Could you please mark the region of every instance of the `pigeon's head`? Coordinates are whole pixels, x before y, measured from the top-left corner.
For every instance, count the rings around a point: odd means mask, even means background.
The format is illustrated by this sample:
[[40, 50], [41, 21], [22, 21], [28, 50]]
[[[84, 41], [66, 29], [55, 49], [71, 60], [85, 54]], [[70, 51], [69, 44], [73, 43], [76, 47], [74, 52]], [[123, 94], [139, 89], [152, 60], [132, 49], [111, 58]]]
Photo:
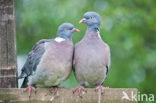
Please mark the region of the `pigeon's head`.
[[99, 14], [95, 12], [86, 12], [84, 15], [82, 21], [81, 19], [79, 23], [86, 23], [88, 27], [89, 28], [93, 30], [99, 30], [101, 22], [101, 18]]
[[64, 23], [60, 25], [58, 29], [57, 37], [60, 37], [66, 39], [71, 39], [72, 38], [72, 34], [75, 32], [79, 32], [79, 30], [75, 28], [74, 27], [71, 23]]

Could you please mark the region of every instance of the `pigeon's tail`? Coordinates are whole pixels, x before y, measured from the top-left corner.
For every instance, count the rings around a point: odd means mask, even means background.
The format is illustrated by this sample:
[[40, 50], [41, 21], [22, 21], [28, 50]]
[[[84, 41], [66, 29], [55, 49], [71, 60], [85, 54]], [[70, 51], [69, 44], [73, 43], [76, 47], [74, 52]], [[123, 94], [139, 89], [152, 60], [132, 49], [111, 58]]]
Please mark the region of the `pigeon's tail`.
[[23, 82], [21, 86], [21, 88], [25, 88], [29, 85], [27, 85], [28, 81], [28, 77], [25, 77]]

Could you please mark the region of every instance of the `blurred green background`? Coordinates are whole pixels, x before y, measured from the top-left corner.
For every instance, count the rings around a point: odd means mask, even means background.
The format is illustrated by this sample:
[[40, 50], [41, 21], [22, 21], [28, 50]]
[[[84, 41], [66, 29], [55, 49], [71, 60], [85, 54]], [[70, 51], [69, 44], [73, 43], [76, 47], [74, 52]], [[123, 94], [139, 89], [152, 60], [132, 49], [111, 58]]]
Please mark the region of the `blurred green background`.
[[[83, 37], [87, 28], [86, 25], [77, 23], [82, 19], [84, 13], [88, 11], [93, 11], [97, 12], [101, 15], [102, 21], [100, 32], [102, 39], [107, 43], [108, 43], [111, 49], [111, 58], [112, 60], [111, 69], [105, 82], [103, 86], [109, 86], [112, 88], [138, 88], [141, 93], [156, 94], [156, 0], [15, 0], [16, 18], [17, 45], [18, 49], [18, 58], [26, 58], [26, 56], [31, 49], [34, 44], [39, 40], [45, 38], [54, 38], [56, 35], [57, 29], [59, 25], [65, 22], [69, 22], [75, 25], [76, 28], [80, 29], [81, 32], [73, 34], [73, 40], [74, 44], [81, 40]], [[69, 88], [74, 87], [78, 85], [77, 81], [76, 81], [73, 74], [71, 74], [70, 78], [62, 85]], [[24, 62], [25, 62], [25, 59], [20, 59]]]

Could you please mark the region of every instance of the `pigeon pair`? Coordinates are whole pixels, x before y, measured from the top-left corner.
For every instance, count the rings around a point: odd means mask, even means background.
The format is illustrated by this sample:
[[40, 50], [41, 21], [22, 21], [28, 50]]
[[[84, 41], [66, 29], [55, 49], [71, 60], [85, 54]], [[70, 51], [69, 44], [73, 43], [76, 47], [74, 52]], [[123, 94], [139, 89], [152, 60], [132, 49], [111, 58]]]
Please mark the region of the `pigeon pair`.
[[36, 89], [31, 85], [35, 85], [38, 87], [50, 87], [55, 88], [55, 91], [57, 91], [57, 86], [67, 79], [70, 74], [72, 70], [72, 64], [74, 68], [74, 73], [77, 80], [80, 84], [81, 85], [74, 89], [74, 92], [78, 90], [79, 96], [81, 96], [81, 90], [85, 90], [84, 86], [85, 87], [96, 87], [96, 89], [101, 88], [103, 92], [104, 87], [101, 85], [104, 81], [107, 75], [110, 68], [110, 51], [109, 46], [105, 43], [103, 41], [100, 36], [99, 32], [100, 28], [101, 20], [100, 15], [95, 12], [89, 12], [85, 13], [83, 17], [85, 17], [79, 22], [82, 23], [86, 23], [88, 28], [84, 37], [80, 42], [76, 44], [75, 49], [72, 40], [72, 35], [74, 32], [78, 32], [79, 30], [75, 28], [74, 27], [73, 25], [69, 23], [65, 23], [59, 26], [57, 36], [55, 39], [45, 39], [41, 40], [38, 42], [36, 44], [32, 49], [32, 50], [29, 54], [27, 60], [22, 69], [22, 72], [19, 78], [23, 78], [28, 77], [28, 85], [29, 85], [25, 90], [27, 91], [29, 88], [29, 98], [31, 94], [31, 91]]

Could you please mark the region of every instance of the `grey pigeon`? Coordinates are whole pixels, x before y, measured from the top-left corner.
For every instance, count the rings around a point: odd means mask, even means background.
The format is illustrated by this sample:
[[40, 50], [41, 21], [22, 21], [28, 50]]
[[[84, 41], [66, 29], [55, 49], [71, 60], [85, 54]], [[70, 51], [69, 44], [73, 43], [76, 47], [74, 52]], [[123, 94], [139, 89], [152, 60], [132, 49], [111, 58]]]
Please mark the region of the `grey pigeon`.
[[37, 87], [48, 87], [57, 86], [67, 79], [70, 74], [72, 69], [72, 65], [73, 51], [74, 48], [72, 40], [72, 34], [75, 32], [79, 31], [78, 29], [74, 28], [75, 27], [71, 24], [69, 23], [65, 23], [61, 25], [60, 25], [58, 29], [57, 37], [54, 39], [45, 39], [41, 40], [38, 42], [36, 44], [32, 49], [32, 50], [29, 54], [25, 64], [23, 65], [21, 76], [20, 74], [19, 79], [22, 78], [28, 77], [28, 85], [29, 85], [25, 90], [26, 92], [29, 88], [29, 96], [30, 98], [32, 88], [34, 90], [36, 89], [31, 85], [35, 85]]
[[81, 95], [81, 89], [84, 90], [86, 89], [83, 87], [97, 87], [97, 89], [99, 88], [103, 90], [104, 88], [102, 85], [107, 75], [110, 68], [110, 64], [111, 60], [110, 55], [110, 49], [108, 45], [101, 39], [99, 31], [100, 30], [101, 18], [96, 12], [88, 12], [84, 14], [83, 19], [79, 22], [81, 23], [85, 23], [87, 26], [88, 27], [85, 35], [82, 40], [78, 43], [76, 44], [75, 49], [73, 64], [74, 66], [75, 76], [77, 80], [80, 84], [81, 85], [74, 89], [74, 93], [77, 89], [78, 90], [80, 97]]

